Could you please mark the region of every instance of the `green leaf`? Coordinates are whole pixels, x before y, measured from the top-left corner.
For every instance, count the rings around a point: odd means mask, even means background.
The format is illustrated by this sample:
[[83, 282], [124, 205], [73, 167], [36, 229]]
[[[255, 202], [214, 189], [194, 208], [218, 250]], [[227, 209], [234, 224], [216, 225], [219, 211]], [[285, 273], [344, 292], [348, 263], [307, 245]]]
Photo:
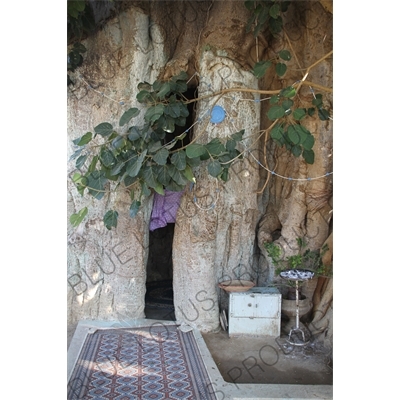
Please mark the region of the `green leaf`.
[[111, 175], [115, 175], [114, 176], [119, 174], [124, 166], [125, 166], [125, 162], [119, 162], [119, 164], [118, 162], [111, 171]]
[[287, 130], [288, 136], [293, 145], [298, 145], [301, 141], [299, 133], [295, 130], [294, 126], [290, 125]]
[[133, 156], [131, 160], [127, 163], [126, 169], [126, 173], [131, 177], [133, 177], [137, 176], [141, 168], [142, 168], [143, 162], [147, 153], [147, 149], [146, 148], [138, 157], [137, 155]]
[[268, 21], [268, 23], [269, 29], [272, 34], [276, 34], [280, 33], [282, 29], [283, 23], [282, 17], [280, 15], [275, 18], [270, 17]]
[[272, 18], [276, 19], [279, 16], [280, 12], [280, 7], [278, 3], [276, 3], [270, 8], [269, 13], [269, 14]]
[[285, 109], [281, 106], [273, 106], [268, 110], [267, 115], [270, 120], [274, 120], [280, 118], [282, 118], [285, 114]]
[[163, 147], [162, 142], [158, 140], [159, 141], [154, 142], [149, 146], [148, 151], [150, 153], [154, 153], [156, 152]]
[[216, 177], [222, 172], [222, 167], [219, 161], [218, 160], [214, 160], [210, 162], [207, 167], [208, 172], [211, 176]]
[[186, 72], [181, 70], [179, 74], [172, 77], [171, 80], [174, 82], [181, 81], [185, 81], [185, 83], [188, 79], [188, 76]]
[[88, 132], [81, 137], [77, 139], [73, 140], [73, 143], [78, 146], [83, 146], [90, 142], [92, 139], [92, 133], [90, 132]]
[[164, 105], [162, 104], [157, 104], [157, 105], [149, 107], [146, 112], [144, 116], [145, 121], [150, 122], [154, 122], [160, 118], [163, 114], [164, 110]]
[[311, 150], [304, 149], [303, 152], [303, 157], [308, 164], [313, 164], [314, 162], [314, 156], [315, 158], [314, 152], [315, 151]]
[[86, 207], [85, 207], [82, 209], [77, 213], [71, 215], [69, 219], [70, 223], [75, 227], [76, 227], [81, 223], [88, 212], [88, 208]]
[[140, 208], [141, 204], [141, 202], [137, 200], [133, 201], [130, 207], [129, 212], [131, 218], [132, 216], [132, 218], [136, 216]]
[[175, 166], [170, 164], [169, 166], [168, 164], [168, 171], [172, 179], [179, 185], [184, 185], [188, 182], [187, 181], [183, 172], [178, 170]]
[[273, 63], [269, 60], [267, 61], [261, 61], [256, 63], [253, 69], [253, 74], [257, 77], [255, 78], [260, 78], [264, 76], [267, 70], [272, 64]]
[[200, 157], [202, 154], [207, 153], [206, 147], [204, 145], [197, 143], [192, 143], [186, 147], [185, 151], [188, 158], [193, 158]]
[[165, 195], [165, 192], [163, 187], [161, 183], [157, 182], [156, 186], [154, 188], [155, 191], [159, 194], [163, 196]]
[[322, 96], [321, 94], [317, 94], [313, 100], [312, 99], [312, 104], [316, 106], [317, 108], [321, 107], [323, 103], [322, 100]]
[[137, 95], [136, 97], [137, 99], [140, 103], [144, 103], [148, 101], [146, 100], [150, 100], [151, 96], [149, 91], [147, 90], [141, 90]]
[[138, 127], [137, 126], [133, 126], [129, 128], [129, 133], [128, 138], [133, 142], [141, 137], [141, 133]]
[[237, 141], [241, 141], [245, 132], [245, 129], [243, 129], [229, 136], [234, 140]]
[[109, 123], [101, 123], [94, 128], [95, 133], [100, 135], [104, 137], [111, 135], [111, 134], [113, 131], [113, 126]]
[[311, 107], [312, 108], [308, 108], [307, 112], [309, 116], [310, 116], [314, 115], [315, 111], [315, 108]]
[[172, 155], [171, 160], [172, 164], [175, 165], [178, 170], [184, 170], [186, 167], [186, 155], [184, 151], [183, 150], [177, 152]]
[[183, 172], [183, 174], [188, 181], [191, 182], [195, 183], [196, 182], [195, 178], [193, 174], [192, 168], [191, 168], [188, 164]]
[[147, 186], [145, 182], [143, 182], [141, 186], [142, 190], [142, 195], [145, 197], [149, 197], [151, 195], [151, 191], [148, 186]]
[[110, 211], [107, 211], [103, 218], [103, 221], [105, 225], [108, 230], [111, 230], [112, 227], [117, 227], [118, 216], [118, 212], [113, 210], [108, 210]]
[[290, 109], [294, 103], [291, 99], [286, 99], [282, 102], [282, 106], [285, 110], [286, 111]]
[[[304, 150], [308, 150], [308, 151], [312, 150], [313, 145], [314, 147], [315, 140], [314, 136], [312, 134], [308, 134], [306, 138], [302, 144], [304, 149]], [[311, 165], [313, 163], [312, 161]]]
[[295, 96], [296, 94], [296, 89], [291, 86], [288, 87], [281, 90], [280, 95], [287, 98], [291, 98]]
[[94, 156], [92, 159], [92, 160], [88, 168], [88, 172], [90, 173], [94, 171], [96, 167], [98, 160], [98, 156]]
[[280, 98], [280, 96], [278, 95], [273, 95], [272, 97], [271, 95], [270, 101], [269, 99], [270, 104], [275, 104], [279, 102]]
[[155, 189], [156, 187], [160, 185], [160, 184], [157, 180], [157, 171], [155, 167], [154, 169], [155, 166], [148, 165], [143, 168], [143, 170], [142, 175], [145, 181], [148, 186]]
[[209, 152], [212, 156], [218, 156], [226, 150], [225, 147], [218, 138], [215, 138], [210, 141], [210, 142], [206, 144], [206, 147]]
[[76, 160], [76, 164], [75, 165], [77, 169], [79, 169], [84, 165], [86, 161], [88, 156], [87, 155], [83, 155], [77, 158], [79, 159]]
[[131, 108], [124, 112], [124, 113], [121, 117], [119, 122], [119, 126], [122, 126], [129, 122], [132, 118], [136, 117], [140, 113], [139, 109], [135, 108]]
[[98, 200], [102, 199], [105, 193], [104, 188], [107, 181], [107, 180], [104, 175], [104, 172], [98, 171], [94, 171], [86, 176], [88, 181], [87, 184], [89, 193], [95, 198]]
[[282, 133], [283, 135], [283, 128], [282, 124], [276, 124], [272, 129], [270, 134], [271, 138], [279, 142], [280, 143], [283, 138]]
[[201, 163], [201, 161], [200, 157], [196, 157], [192, 158], [188, 158], [186, 161], [189, 166], [193, 168], [194, 168], [198, 167]]
[[237, 142], [234, 140], [233, 139], [229, 139], [228, 141], [227, 139], [226, 145], [226, 149], [228, 152], [231, 151], [235, 150]]
[[281, 50], [278, 54], [280, 58], [286, 61], [289, 61], [291, 58], [291, 53], [287, 50]]
[[229, 178], [229, 170], [228, 168], [224, 168], [222, 173], [220, 177], [221, 180], [225, 182], [227, 182]]
[[283, 77], [281, 76], [285, 75], [287, 68], [286, 64], [282, 63], [277, 63], [275, 67], [276, 72], [279, 77]]
[[107, 168], [111, 168], [116, 161], [116, 160], [113, 154], [110, 150], [105, 149], [101, 151], [100, 156], [100, 160], [103, 165]]
[[173, 118], [177, 118], [181, 116], [181, 111], [180, 104], [178, 103], [171, 103], [167, 105], [166, 106], [164, 112], [167, 115], [172, 117]]
[[305, 108], [297, 108], [293, 113], [293, 118], [296, 120], [300, 120], [305, 117], [307, 113]]
[[117, 135], [112, 141], [112, 145], [115, 149], [119, 149], [123, 147], [124, 147], [125, 143], [125, 137], [123, 136]]
[[319, 109], [318, 110], [318, 115], [321, 121], [324, 121], [329, 119], [329, 111], [325, 109], [321, 108]]
[[156, 152], [156, 153], [153, 157], [153, 161], [157, 163], [159, 165], [165, 165], [167, 161], [169, 155], [169, 151], [167, 149], [163, 148], [160, 149], [160, 150]]
[[294, 145], [291, 149], [292, 154], [296, 157], [299, 157], [301, 155], [302, 151], [301, 146], [297, 145]]
[[169, 172], [168, 164], [163, 166], [159, 166], [158, 170], [157, 171], [157, 179], [162, 185], [166, 186], [170, 183], [171, 179]]
[[292, 126], [294, 127], [294, 128], [299, 135], [300, 139], [300, 143], [304, 143], [304, 142], [311, 134], [305, 127], [300, 124], [296, 124]]
[[165, 95], [169, 93], [170, 91], [170, 83], [168, 82], [164, 82], [161, 86], [159, 90], [158, 91], [157, 96], [161, 99], [165, 97]]

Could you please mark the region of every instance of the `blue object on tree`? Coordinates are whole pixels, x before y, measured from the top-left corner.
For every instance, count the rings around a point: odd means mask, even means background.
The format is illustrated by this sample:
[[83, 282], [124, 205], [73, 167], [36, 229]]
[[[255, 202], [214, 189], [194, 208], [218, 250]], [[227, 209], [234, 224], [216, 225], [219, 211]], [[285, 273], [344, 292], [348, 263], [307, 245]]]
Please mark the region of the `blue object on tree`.
[[211, 111], [211, 123], [218, 123], [222, 122], [225, 118], [225, 111], [222, 107], [217, 105], [216, 107], [215, 105]]

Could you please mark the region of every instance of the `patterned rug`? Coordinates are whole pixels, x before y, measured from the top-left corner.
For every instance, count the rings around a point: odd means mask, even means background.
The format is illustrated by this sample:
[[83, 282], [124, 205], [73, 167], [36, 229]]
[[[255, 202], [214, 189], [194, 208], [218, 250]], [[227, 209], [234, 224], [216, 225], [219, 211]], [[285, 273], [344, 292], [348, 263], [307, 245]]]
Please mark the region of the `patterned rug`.
[[162, 325], [158, 323], [146, 328], [112, 329], [98, 330], [87, 336], [79, 357], [70, 378], [68, 385], [68, 400], [87, 399], [105, 400], [164, 399], [217, 400], [214, 393], [194, 336], [191, 331], [185, 333], [179, 330], [177, 325]]

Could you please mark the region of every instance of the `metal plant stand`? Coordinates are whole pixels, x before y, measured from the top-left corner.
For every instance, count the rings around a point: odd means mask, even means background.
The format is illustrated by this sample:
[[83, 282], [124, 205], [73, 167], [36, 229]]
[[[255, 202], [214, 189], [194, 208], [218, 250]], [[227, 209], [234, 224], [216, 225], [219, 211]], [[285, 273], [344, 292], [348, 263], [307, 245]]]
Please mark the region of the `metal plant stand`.
[[[290, 329], [287, 341], [291, 344], [297, 346], [303, 346], [309, 343], [309, 337], [307, 340], [304, 330], [300, 328], [299, 307], [299, 281], [305, 281], [313, 278], [314, 272], [308, 270], [302, 269], [291, 269], [280, 272], [280, 276], [284, 279], [294, 281], [295, 281], [296, 289], [296, 325]], [[299, 337], [297, 341], [292, 339], [292, 335], [299, 332], [301, 333], [301, 340]]]

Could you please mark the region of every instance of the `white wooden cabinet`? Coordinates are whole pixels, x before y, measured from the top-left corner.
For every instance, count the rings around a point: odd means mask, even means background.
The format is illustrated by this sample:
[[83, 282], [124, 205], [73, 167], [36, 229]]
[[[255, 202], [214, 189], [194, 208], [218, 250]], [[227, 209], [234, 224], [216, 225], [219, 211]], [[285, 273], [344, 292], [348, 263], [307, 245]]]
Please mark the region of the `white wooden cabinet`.
[[228, 331], [230, 336], [240, 335], [244, 334], [261, 336], [263, 335], [276, 337], [280, 337], [281, 317], [281, 294], [276, 287], [255, 287], [245, 292], [237, 292], [230, 293], [229, 300], [229, 310]]

